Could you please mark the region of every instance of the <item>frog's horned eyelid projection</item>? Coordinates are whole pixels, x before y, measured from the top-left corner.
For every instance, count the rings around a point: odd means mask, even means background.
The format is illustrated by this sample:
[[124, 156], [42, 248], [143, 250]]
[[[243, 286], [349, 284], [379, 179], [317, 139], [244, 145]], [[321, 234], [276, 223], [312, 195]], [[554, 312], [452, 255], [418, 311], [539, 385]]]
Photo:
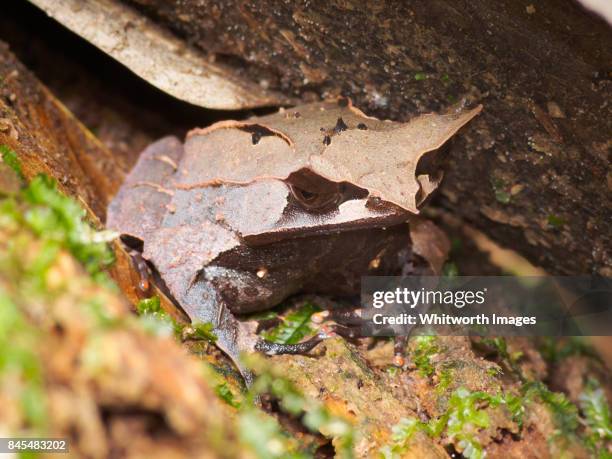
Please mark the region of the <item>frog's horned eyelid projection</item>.
[[185, 188], [206, 186], [217, 183], [248, 184], [260, 178], [273, 178], [284, 180], [297, 171], [306, 169], [326, 180], [337, 183], [347, 182], [364, 189], [374, 196], [417, 214], [418, 206], [437, 186], [438, 182], [422, 174], [418, 178], [417, 169], [421, 158], [428, 153], [437, 150], [461, 128], [479, 113], [482, 107], [440, 115], [436, 114], [420, 115], [405, 123], [377, 120], [364, 114], [350, 105], [341, 108], [337, 103], [323, 102], [300, 108], [298, 117], [277, 114], [256, 118], [251, 121], [223, 121], [206, 128], [192, 130], [187, 135], [182, 173], [176, 186]]

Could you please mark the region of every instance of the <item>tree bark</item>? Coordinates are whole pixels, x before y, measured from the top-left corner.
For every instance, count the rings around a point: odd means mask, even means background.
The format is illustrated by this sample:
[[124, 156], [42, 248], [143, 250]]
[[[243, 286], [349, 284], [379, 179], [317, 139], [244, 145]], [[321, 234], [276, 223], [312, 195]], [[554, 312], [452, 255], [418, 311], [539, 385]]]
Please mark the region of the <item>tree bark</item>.
[[418, 0], [411, 2], [370, 2], [359, 0], [278, 3], [273, 1], [134, 0], [130, 2], [195, 45], [265, 87], [307, 100], [341, 93], [354, 99], [356, 105], [372, 114], [402, 121], [422, 112], [440, 110], [458, 100], [484, 103], [484, 112], [452, 146], [447, 174], [438, 202], [481, 229], [502, 244], [513, 248], [550, 272], [560, 274], [593, 273], [612, 276], [612, 238], [609, 227], [612, 216], [612, 174], [610, 167], [612, 120], [611, 90], [612, 32], [605, 22], [568, 0], [545, 0], [533, 5], [507, 0], [492, 2], [484, 0]]

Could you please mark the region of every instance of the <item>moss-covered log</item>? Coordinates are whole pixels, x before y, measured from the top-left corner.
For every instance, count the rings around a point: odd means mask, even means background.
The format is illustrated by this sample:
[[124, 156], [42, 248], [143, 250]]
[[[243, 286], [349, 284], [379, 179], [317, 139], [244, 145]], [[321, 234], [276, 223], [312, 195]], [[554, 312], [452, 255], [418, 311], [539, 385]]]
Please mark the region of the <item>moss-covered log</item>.
[[[7, 44], [0, 42], [0, 148], [18, 161], [25, 179], [29, 179], [41, 173], [55, 179], [63, 192], [79, 200], [86, 209], [91, 222], [98, 226], [104, 221], [107, 204], [119, 186], [127, 168], [121, 155], [112, 153], [24, 66], [11, 53]], [[138, 299], [138, 275], [120, 244], [115, 244], [117, 262], [111, 268], [113, 276], [129, 299], [135, 303]]]
[[62, 190], [73, 196], [78, 196], [96, 217], [103, 221], [110, 196], [115, 192], [122, 180], [124, 171], [121, 163], [66, 109], [64, 105], [49, 92], [11, 53], [7, 44], [0, 42], [0, 144], [16, 152], [26, 178], [30, 178], [39, 173], [44, 173], [57, 179]]

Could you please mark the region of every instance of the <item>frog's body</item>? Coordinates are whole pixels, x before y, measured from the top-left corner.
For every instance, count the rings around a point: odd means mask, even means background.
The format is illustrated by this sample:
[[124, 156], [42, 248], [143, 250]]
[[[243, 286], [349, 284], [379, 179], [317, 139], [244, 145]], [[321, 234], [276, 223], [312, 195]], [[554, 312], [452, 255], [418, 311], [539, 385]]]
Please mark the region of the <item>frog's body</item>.
[[[192, 320], [214, 323], [220, 347], [235, 359], [241, 351], [254, 348], [256, 337], [236, 316], [272, 308], [292, 294], [303, 292], [346, 296], [358, 294], [361, 276], [417, 272], [415, 266], [438, 269], [445, 250], [444, 238], [430, 225], [408, 225], [418, 204], [434, 186], [434, 180], [425, 174], [417, 177], [416, 168], [421, 155], [437, 148], [480, 110], [436, 117], [426, 121], [435, 123], [427, 139], [414, 138], [415, 125], [384, 122], [367, 117], [349, 105], [323, 102], [246, 122], [223, 122], [203, 130], [191, 131], [185, 144], [170, 136], [147, 147], [109, 208], [107, 224], [134, 242], [142, 242], [142, 255], [153, 266], [170, 295]], [[402, 157], [397, 151], [405, 136], [418, 147]]]

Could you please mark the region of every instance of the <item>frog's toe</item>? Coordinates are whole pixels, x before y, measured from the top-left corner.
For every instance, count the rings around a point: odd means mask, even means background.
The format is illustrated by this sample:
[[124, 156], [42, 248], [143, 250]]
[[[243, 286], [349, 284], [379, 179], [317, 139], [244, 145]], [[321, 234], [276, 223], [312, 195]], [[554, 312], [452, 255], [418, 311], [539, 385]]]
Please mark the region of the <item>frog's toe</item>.
[[319, 324], [331, 321], [347, 327], [352, 327], [361, 325], [365, 322], [362, 316], [362, 310], [352, 308], [350, 309], [338, 309], [326, 310], [318, 312], [313, 315], [311, 320], [315, 323]]
[[407, 354], [407, 348], [408, 336], [394, 336], [394, 351], [393, 364], [397, 367], [402, 367], [406, 364]]
[[327, 337], [325, 334], [321, 333], [306, 341], [295, 344], [285, 344], [275, 343], [264, 340], [259, 340], [255, 346], [255, 349], [268, 355], [291, 354], [304, 354], [310, 351], [320, 342]]
[[329, 337], [337, 335], [350, 340], [360, 338], [367, 336], [366, 331], [361, 325], [349, 325], [332, 324], [321, 327], [325, 334]]

